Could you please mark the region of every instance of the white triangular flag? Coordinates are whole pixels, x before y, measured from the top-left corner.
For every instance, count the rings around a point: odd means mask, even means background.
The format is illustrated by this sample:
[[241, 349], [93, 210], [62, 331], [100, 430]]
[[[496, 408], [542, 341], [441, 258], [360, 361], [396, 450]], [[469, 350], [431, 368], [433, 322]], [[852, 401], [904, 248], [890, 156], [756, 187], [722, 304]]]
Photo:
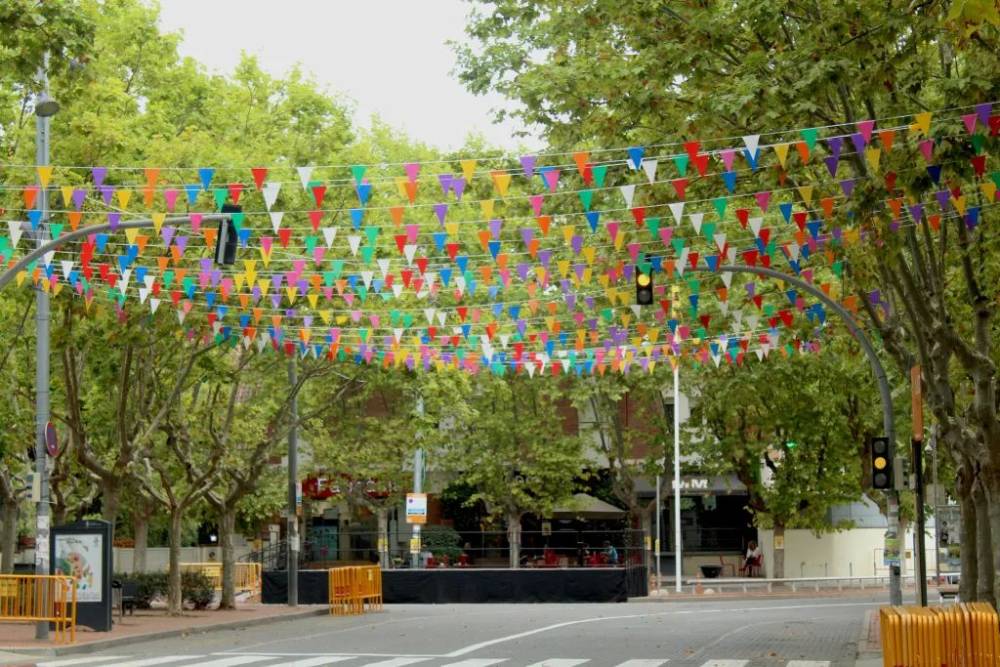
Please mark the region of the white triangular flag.
[[271, 220], [272, 228], [275, 234], [277, 234], [282, 222], [284, 212], [272, 212], [269, 214]]
[[12, 246], [16, 247], [23, 234], [22, 225], [22, 221], [10, 220], [8, 223], [10, 237]]
[[655, 182], [658, 163], [657, 159], [644, 159], [641, 166], [647, 177], [648, 182], [652, 184]]
[[387, 275], [389, 267], [390, 260], [386, 258], [382, 258], [377, 260], [377, 264], [381, 272], [383, 280]]
[[763, 217], [753, 217], [748, 219], [748, 223], [753, 232], [754, 236], [758, 238], [763, 221]]
[[349, 235], [348, 238], [350, 249], [353, 256], [356, 256], [360, 245], [361, 240], [361, 236], [357, 235]]
[[296, 167], [300, 180], [300, 181], [304, 190], [308, 190], [308, 184], [311, 178], [313, 167], [309, 166], [304, 167]]
[[677, 225], [679, 225], [682, 219], [685, 202], [681, 201], [682, 202], [673, 202], [668, 205]]
[[632, 204], [634, 196], [635, 188], [636, 186], [633, 184], [626, 185], [620, 186], [620, 190], [624, 198], [626, 204], [626, 208], [632, 208]]
[[334, 227], [323, 227], [322, 231], [327, 248], [331, 247], [336, 237], [338, 229]]
[[759, 144], [760, 135], [748, 135], [743, 137], [744, 143], [747, 148], [752, 156], [756, 154], [758, 150]]
[[370, 288], [371, 282], [375, 274], [369, 270], [367, 271], [362, 271], [361, 276], [366, 289]]
[[696, 233], [701, 233], [701, 228], [704, 216], [703, 212], [689, 214], [689, 219]]
[[268, 211], [272, 208], [281, 189], [281, 182], [266, 182], [262, 190], [262, 194]]
[[408, 244], [404, 246], [404, 255], [407, 261], [408, 265], [412, 265], [415, 254], [417, 247], [415, 244]]
[[152, 313], [155, 313], [159, 306], [161, 302], [159, 298], [150, 299], [150, 308]]

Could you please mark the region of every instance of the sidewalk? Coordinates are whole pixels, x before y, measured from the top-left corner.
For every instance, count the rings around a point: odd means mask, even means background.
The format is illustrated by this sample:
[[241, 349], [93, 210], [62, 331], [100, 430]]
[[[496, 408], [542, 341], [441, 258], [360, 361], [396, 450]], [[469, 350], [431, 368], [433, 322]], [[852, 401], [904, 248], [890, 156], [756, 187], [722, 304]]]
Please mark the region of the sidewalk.
[[328, 605], [303, 605], [294, 608], [283, 605], [265, 605], [258, 603], [246, 603], [233, 610], [211, 610], [185, 611], [182, 617], [170, 617], [162, 609], [136, 610], [133, 615], [126, 615], [119, 622], [117, 615], [111, 632], [97, 632], [85, 627], [77, 627], [76, 642], [72, 644], [61, 644], [52, 639], [43, 641], [35, 639], [35, 623], [0, 623], [0, 664], [11, 662], [20, 654], [48, 656], [90, 652], [142, 641], [214, 631], [238, 629], [272, 622], [330, 613]]
[[818, 591], [812, 588], [793, 591], [789, 588], [775, 586], [771, 593], [763, 589], [744, 591], [730, 589], [719, 591], [706, 586], [702, 593], [693, 593], [688, 590], [677, 594], [673, 589], [650, 590], [648, 597], [630, 598], [628, 602], [654, 602], [718, 600], [799, 598], [807, 599], [832, 598], [870, 599], [875, 602], [888, 602], [888, 590], [883, 588], [850, 589], [838, 590], [834, 588], [822, 588]]

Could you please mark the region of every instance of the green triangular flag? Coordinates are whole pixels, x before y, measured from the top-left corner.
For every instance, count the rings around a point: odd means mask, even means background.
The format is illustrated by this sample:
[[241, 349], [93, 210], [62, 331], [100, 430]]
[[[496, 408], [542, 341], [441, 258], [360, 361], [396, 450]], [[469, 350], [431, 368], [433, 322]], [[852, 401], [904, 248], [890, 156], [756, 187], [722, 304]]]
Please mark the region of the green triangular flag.
[[593, 190], [580, 190], [578, 193], [579, 198], [583, 206], [585, 211], [590, 211], [593, 194]]
[[592, 168], [592, 173], [594, 178], [595, 184], [599, 187], [603, 187], [604, 185], [607, 172], [607, 165], [597, 165]]
[[725, 213], [727, 207], [728, 201], [725, 197], [719, 197], [713, 200], [713, 204], [718, 215], [721, 221], [724, 217]]
[[811, 151], [815, 146], [817, 141], [818, 135], [818, 130], [815, 128], [803, 129], [800, 134], [810, 150]]
[[678, 171], [680, 176], [682, 177], [686, 176], [686, 174], [690, 159], [688, 155], [676, 155], [673, 159]]
[[654, 240], [659, 238], [660, 219], [656, 216], [651, 218], [647, 218], [645, 222], [647, 228]]
[[213, 193], [215, 202], [217, 210], [221, 210], [222, 207], [227, 199], [228, 193], [226, 188], [214, 188]]
[[366, 169], [366, 165], [352, 165], [350, 168], [352, 175], [356, 182], [360, 184], [365, 173]]

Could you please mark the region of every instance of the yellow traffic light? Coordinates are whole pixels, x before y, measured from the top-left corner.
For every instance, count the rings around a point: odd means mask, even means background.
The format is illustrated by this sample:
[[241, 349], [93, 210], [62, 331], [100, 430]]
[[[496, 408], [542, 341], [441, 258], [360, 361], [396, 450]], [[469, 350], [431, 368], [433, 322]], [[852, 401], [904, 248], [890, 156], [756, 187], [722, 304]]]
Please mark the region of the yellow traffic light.
[[637, 276], [637, 282], [640, 287], [646, 287], [650, 284], [651, 280], [649, 274], [643, 272], [639, 272]]
[[873, 464], [876, 470], [883, 470], [887, 467], [888, 463], [887, 459], [883, 457], [876, 457], [873, 462]]

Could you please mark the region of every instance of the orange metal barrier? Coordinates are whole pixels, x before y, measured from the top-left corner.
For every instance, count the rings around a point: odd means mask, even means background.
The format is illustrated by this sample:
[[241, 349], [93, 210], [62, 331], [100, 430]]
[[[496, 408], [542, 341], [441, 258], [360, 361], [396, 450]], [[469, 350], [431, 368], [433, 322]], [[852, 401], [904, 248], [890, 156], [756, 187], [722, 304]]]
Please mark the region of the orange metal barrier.
[[[262, 577], [260, 563], [235, 563], [234, 586], [237, 591], [248, 591], [260, 596]], [[211, 581], [213, 588], [217, 591], [222, 591], [222, 564], [218, 562], [205, 562], [203, 563], [181, 563], [181, 571], [192, 571], [201, 572]]]
[[47, 621], [54, 624], [57, 641], [67, 642], [75, 642], [75, 631], [77, 608], [77, 591], [76, 582], [73, 577], [58, 575], [0, 575], [0, 621], [30, 622]]
[[1000, 662], [1000, 627], [996, 610], [988, 603], [964, 603], [945, 607], [883, 607], [880, 611], [880, 624], [884, 667], [996, 667]]
[[381, 610], [383, 602], [381, 568], [377, 565], [335, 567], [329, 570], [328, 583], [330, 614], [335, 615], [347, 615], [360, 614], [366, 611]]

